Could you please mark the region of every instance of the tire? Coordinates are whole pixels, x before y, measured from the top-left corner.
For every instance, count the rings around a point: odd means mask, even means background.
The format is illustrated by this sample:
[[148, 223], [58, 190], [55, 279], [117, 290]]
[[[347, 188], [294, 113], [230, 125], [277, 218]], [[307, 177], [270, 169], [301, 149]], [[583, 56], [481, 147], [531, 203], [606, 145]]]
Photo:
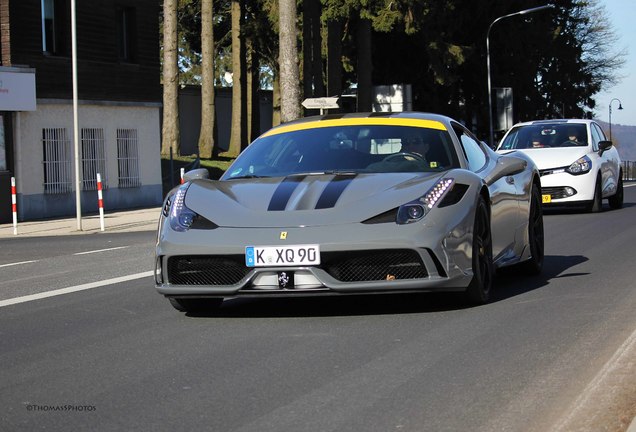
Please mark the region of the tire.
[[595, 188], [594, 196], [592, 200], [588, 206], [587, 211], [591, 213], [599, 213], [602, 209], [602, 199], [601, 182], [600, 177], [597, 177]]
[[469, 302], [476, 304], [486, 304], [489, 300], [493, 282], [494, 272], [492, 261], [492, 242], [489, 213], [487, 205], [483, 197], [479, 196], [476, 207], [472, 246], [472, 261], [473, 277], [466, 291], [466, 296]]
[[608, 198], [609, 206], [613, 209], [619, 209], [623, 207], [624, 195], [623, 190], [623, 186], [622, 171], [619, 175], [618, 184], [616, 194]]
[[531, 194], [528, 227], [528, 243], [530, 250], [531, 258], [521, 264], [521, 267], [526, 274], [533, 275], [541, 274], [544, 258], [544, 230], [542, 206], [541, 194], [538, 185], [533, 185]]
[[168, 298], [171, 305], [177, 310], [181, 312], [194, 313], [210, 312], [219, 308], [223, 301], [223, 298]]

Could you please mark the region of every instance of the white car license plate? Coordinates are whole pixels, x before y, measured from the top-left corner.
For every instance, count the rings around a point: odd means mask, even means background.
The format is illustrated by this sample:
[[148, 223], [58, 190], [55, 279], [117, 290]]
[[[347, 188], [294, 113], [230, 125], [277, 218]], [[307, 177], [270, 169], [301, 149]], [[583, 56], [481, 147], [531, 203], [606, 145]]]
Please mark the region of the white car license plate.
[[320, 256], [319, 245], [292, 245], [288, 246], [247, 246], [245, 249], [246, 266], [251, 267], [274, 266], [316, 265], [320, 265]]

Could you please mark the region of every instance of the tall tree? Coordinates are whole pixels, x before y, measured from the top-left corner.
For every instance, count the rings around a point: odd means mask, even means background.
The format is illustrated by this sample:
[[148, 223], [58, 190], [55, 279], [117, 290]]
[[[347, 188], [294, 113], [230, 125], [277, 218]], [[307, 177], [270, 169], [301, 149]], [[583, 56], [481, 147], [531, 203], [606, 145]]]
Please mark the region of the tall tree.
[[357, 74], [358, 78], [357, 99], [357, 110], [360, 112], [367, 112], [372, 110], [372, 71], [373, 67], [372, 58], [372, 24], [370, 20], [362, 17], [358, 22], [357, 40], [358, 44], [358, 49]]
[[327, 25], [327, 96], [337, 96], [341, 95], [343, 90], [342, 55], [342, 29], [343, 25], [341, 19], [331, 19]]
[[179, 130], [179, 122], [178, 99], [179, 78], [177, 50], [177, 22], [178, 0], [164, 0], [163, 7], [163, 112], [161, 153], [166, 156], [170, 154], [171, 149], [174, 154], [178, 154], [180, 141]]
[[231, 5], [231, 20], [232, 24], [231, 29], [232, 39], [232, 110], [231, 133], [228, 153], [233, 156], [238, 155], [243, 148], [247, 145], [246, 86], [246, 72], [245, 67], [246, 61], [244, 39], [242, 34], [243, 16], [243, 0], [232, 0]]
[[296, 20], [297, 14], [296, 0], [279, 0], [279, 49], [281, 110], [281, 122], [287, 122], [301, 117], [300, 102], [300, 81], [298, 61]]
[[247, 52], [247, 122], [248, 130], [247, 139], [250, 142], [257, 138], [260, 133], [260, 95], [259, 86], [260, 78], [260, 58], [252, 40], [248, 40], [246, 44]]
[[202, 0], [201, 7], [201, 39], [202, 75], [201, 79], [202, 83], [201, 96], [201, 125], [198, 146], [200, 158], [211, 158], [214, 150], [215, 112], [214, 68], [214, 48], [213, 25], [213, 0]]
[[325, 92], [322, 51], [322, 36], [320, 14], [321, 16], [321, 5], [319, 0], [303, 0], [303, 35], [302, 39], [303, 55], [303, 68], [304, 98], [325, 96]]

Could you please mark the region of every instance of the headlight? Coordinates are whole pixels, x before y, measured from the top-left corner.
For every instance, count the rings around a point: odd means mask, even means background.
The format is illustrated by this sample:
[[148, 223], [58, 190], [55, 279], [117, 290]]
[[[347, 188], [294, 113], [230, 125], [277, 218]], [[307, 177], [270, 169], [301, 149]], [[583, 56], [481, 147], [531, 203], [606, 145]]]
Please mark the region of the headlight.
[[418, 199], [403, 205], [399, 207], [396, 222], [399, 224], [406, 224], [416, 222], [422, 219], [433, 207], [439, 203], [446, 194], [452, 187], [455, 179], [447, 178], [443, 178], [436, 183], [425, 195]]
[[184, 202], [186, 193], [189, 183], [187, 183], [179, 188], [173, 197], [170, 213], [170, 225], [173, 230], [181, 232], [187, 231], [191, 226], [197, 214], [187, 207]]
[[579, 175], [584, 174], [588, 172], [592, 169], [592, 162], [588, 156], [584, 156], [579, 159], [570, 165], [565, 171], [573, 175]]

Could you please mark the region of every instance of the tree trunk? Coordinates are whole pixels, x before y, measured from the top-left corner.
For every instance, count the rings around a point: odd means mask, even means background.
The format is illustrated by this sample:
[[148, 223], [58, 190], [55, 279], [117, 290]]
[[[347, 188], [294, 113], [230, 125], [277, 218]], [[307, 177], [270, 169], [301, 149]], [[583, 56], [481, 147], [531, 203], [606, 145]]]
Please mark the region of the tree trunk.
[[288, 122], [296, 119], [301, 116], [300, 109], [300, 82], [298, 61], [297, 42], [296, 15], [296, 0], [279, 0], [279, 23], [280, 27], [279, 32], [279, 49], [281, 110], [281, 122]]
[[246, 118], [244, 114], [246, 107], [244, 101], [244, 91], [245, 73], [244, 66], [245, 62], [244, 53], [243, 39], [241, 35], [241, 29], [243, 21], [243, 11], [242, 2], [238, 0], [232, 0], [231, 7], [231, 26], [232, 48], [232, 66], [233, 70], [232, 81], [232, 109], [231, 132], [230, 142], [228, 152], [232, 156], [238, 155], [245, 144], [244, 142], [247, 131], [245, 126]]
[[260, 59], [258, 53], [253, 48], [253, 44], [248, 43], [248, 79], [247, 88], [249, 89], [248, 94], [248, 142], [251, 142], [260, 135]]
[[358, 23], [357, 41], [358, 45], [358, 51], [357, 74], [358, 78], [357, 99], [357, 110], [360, 112], [366, 112], [371, 111], [372, 105], [372, 65], [371, 38], [372, 34], [371, 21], [367, 19], [360, 19]]
[[281, 104], [280, 87], [280, 83], [279, 74], [275, 74], [273, 79], [272, 102], [272, 106], [273, 110], [272, 115], [272, 126], [276, 126], [280, 125], [281, 121]]
[[[322, 41], [320, 15], [321, 13], [321, 5], [319, 0], [304, 0], [303, 5], [303, 77], [304, 87], [303, 98], [321, 97], [325, 96], [325, 88], [323, 80], [322, 59]], [[319, 113], [316, 109], [315, 114]]]
[[202, 98], [200, 135], [198, 144], [199, 156], [206, 159], [212, 158], [214, 145], [215, 115], [214, 71], [214, 50], [213, 27], [213, 0], [202, 0], [201, 9], [201, 17], [202, 27], [201, 32], [202, 54], [202, 87], [201, 94]]
[[328, 30], [327, 37], [327, 96], [338, 96], [342, 94], [342, 22], [338, 20], [339, 21], [330, 21], [327, 26]]
[[312, 80], [314, 87], [314, 97], [321, 97], [325, 96], [325, 91], [323, 67], [322, 47], [321, 16], [321, 5], [320, 0], [307, 0], [314, 4], [312, 6], [311, 22], [312, 32]]
[[177, 18], [178, 0], [164, 0], [164, 12], [163, 33], [164, 37], [163, 48], [163, 110], [161, 154], [165, 156], [170, 155], [171, 148], [175, 155], [179, 154], [180, 147], [179, 126], [178, 95], [179, 84], [178, 79], [177, 48]]

